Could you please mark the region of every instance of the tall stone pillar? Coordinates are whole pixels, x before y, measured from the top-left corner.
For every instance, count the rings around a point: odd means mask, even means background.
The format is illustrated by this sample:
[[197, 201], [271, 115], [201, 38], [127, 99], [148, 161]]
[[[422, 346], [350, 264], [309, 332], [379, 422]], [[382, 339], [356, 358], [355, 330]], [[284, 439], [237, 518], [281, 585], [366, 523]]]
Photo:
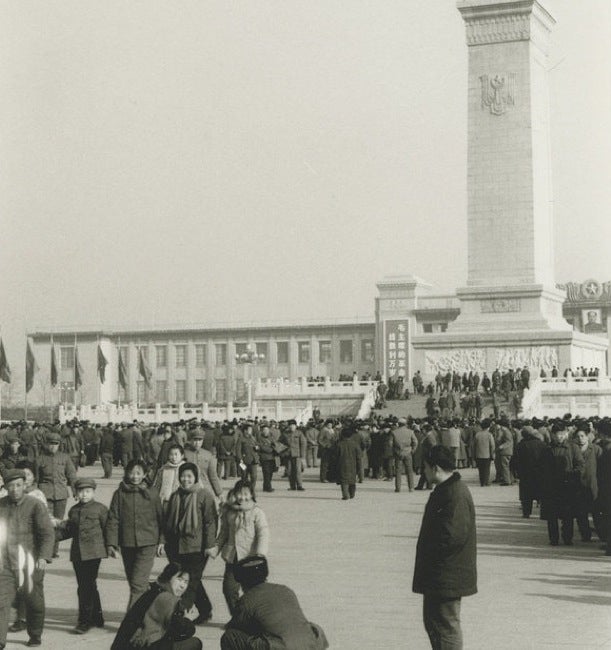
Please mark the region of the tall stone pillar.
[[537, 0], [460, 0], [457, 6], [466, 24], [466, 38], [469, 51], [468, 94], [468, 272], [467, 287], [457, 291], [462, 304], [460, 317], [449, 327], [450, 331], [470, 330], [543, 329], [570, 330], [562, 315], [563, 293], [554, 284], [553, 227], [550, 157], [549, 94], [547, 75], [547, 56], [549, 37], [555, 21]]

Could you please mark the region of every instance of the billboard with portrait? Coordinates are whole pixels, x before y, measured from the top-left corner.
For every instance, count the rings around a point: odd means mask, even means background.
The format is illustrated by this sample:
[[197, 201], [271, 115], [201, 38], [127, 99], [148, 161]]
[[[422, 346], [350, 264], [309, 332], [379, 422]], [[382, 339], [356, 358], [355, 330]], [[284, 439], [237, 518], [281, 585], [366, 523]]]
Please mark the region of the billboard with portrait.
[[606, 324], [603, 320], [602, 311], [600, 308], [589, 308], [582, 310], [582, 331], [587, 334], [591, 334], [606, 335]]

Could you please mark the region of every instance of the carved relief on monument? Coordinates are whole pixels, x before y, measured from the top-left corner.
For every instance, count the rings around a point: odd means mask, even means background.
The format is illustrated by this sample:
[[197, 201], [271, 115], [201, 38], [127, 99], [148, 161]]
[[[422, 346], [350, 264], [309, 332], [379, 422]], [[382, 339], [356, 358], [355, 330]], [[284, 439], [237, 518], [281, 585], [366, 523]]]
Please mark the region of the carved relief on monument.
[[502, 371], [511, 368], [515, 369], [526, 366], [530, 368], [542, 368], [550, 372], [554, 366], [558, 368], [558, 351], [557, 347], [551, 346], [529, 346], [531, 347], [503, 348], [496, 348], [495, 351], [496, 366]]
[[570, 282], [563, 284], [557, 284], [557, 287], [566, 291], [567, 295], [567, 301], [572, 302], [581, 302], [586, 301], [590, 302], [598, 300], [611, 300], [611, 282], [599, 282], [594, 279], [589, 279], [583, 282]]
[[517, 13], [500, 17], [468, 18], [466, 25], [466, 37], [468, 45], [476, 45], [490, 43], [515, 41], [520, 40], [529, 40], [531, 35], [529, 14], [525, 13]]
[[501, 115], [505, 113], [508, 106], [514, 106], [515, 88], [515, 73], [497, 73], [492, 75], [484, 75], [480, 76], [481, 90], [481, 103], [482, 109], [488, 108], [491, 114], [496, 115]]
[[476, 371], [481, 372], [486, 369], [486, 353], [484, 349], [472, 349], [464, 348], [447, 351], [430, 351], [425, 354], [427, 369], [426, 373], [430, 375], [439, 372], [445, 373], [453, 371], [461, 372]]
[[509, 298], [511, 299], [504, 298], [500, 299], [488, 299], [480, 301], [480, 305], [481, 313], [499, 313], [520, 312], [521, 310], [520, 300], [517, 298]]

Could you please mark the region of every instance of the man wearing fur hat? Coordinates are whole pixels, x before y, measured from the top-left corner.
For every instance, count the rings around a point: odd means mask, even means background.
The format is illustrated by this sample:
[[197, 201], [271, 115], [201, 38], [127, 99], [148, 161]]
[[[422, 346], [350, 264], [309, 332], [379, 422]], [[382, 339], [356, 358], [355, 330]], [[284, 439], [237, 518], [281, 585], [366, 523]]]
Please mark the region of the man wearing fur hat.
[[27, 495], [25, 491], [25, 471], [18, 469], [5, 471], [4, 479], [8, 495], [0, 500], [0, 529], [3, 533], [0, 543], [0, 650], [6, 646], [6, 641], [11, 605], [18, 591], [23, 597], [26, 607], [26, 624], [29, 637], [28, 647], [41, 646], [41, 637], [43, 629], [45, 612], [43, 582], [46, 565], [53, 557], [54, 531], [46, 507], [39, 499]]

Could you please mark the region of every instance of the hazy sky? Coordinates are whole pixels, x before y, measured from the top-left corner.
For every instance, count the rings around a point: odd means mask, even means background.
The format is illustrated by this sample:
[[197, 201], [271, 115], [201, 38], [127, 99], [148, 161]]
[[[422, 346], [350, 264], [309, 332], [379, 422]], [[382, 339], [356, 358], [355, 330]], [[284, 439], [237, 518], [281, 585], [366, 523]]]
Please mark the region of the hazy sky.
[[[0, 203], [2, 333], [14, 373], [23, 370], [23, 331], [37, 327], [205, 322], [373, 316], [376, 281], [388, 274], [414, 272], [446, 291], [466, 282], [466, 93], [467, 53], [463, 22], [452, 0], [268, 0], [264, 1], [8, 0], [0, 3]], [[611, 241], [611, 12], [609, 0], [545, 0], [558, 23], [551, 39], [550, 74], [557, 281], [611, 278], [608, 248]]]

